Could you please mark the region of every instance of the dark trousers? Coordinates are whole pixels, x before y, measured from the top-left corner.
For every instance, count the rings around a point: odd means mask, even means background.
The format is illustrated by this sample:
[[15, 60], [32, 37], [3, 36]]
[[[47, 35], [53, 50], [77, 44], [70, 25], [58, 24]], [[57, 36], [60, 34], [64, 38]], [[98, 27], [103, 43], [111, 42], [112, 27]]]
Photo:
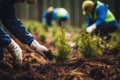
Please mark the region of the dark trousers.
[[102, 25], [97, 27], [96, 31], [95, 29], [95, 34], [98, 35], [100, 35], [100, 37], [109, 36], [111, 32], [112, 33], [115, 32], [117, 30], [117, 26], [113, 26], [109, 24], [104, 24]]
[[61, 24], [65, 22], [69, 19], [65, 17], [62, 17], [58, 19], [58, 24], [59, 26], [63, 26], [63, 24]]

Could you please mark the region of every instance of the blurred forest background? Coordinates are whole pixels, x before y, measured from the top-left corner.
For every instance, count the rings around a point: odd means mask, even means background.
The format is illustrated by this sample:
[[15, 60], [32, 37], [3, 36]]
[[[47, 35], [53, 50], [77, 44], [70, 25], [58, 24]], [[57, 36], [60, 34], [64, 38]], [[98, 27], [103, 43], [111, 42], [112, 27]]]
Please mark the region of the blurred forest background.
[[[37, 0], [36, 4], [30, 5], [29, 5], [24, 2], [25, 3], [20, 3], [16, 4], [16, 14], [18, 17], [19, 18], [25, 20], [35, 20], [41, 22], [42, 20], [42, 15], [43, 13], [48, 7], [53, 6], [54, 8], [58, 7], [62, 7], [66, 9], [67, 9], [70, 14], [70, 20], [68, 22], [70, 25], [79, 27], [84, 23], [85, 19], [86, 18], [82, 15], [82, 11], [81, 7], [82, 3], [84, 0]], [[119, 19], [120, 21], [120, 13], [119, 15], [120, 11], [120, 0], [99, 0], [101, 1], [105, 3], [105, 4], [109, 6], [110, 9], [114, 14], [118, 21]]]

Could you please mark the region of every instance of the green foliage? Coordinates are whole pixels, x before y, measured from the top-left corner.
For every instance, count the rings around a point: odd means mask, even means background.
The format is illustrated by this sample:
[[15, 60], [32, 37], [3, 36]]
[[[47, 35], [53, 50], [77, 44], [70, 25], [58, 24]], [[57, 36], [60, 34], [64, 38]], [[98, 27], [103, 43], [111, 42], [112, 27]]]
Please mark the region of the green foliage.
[[42, 33], [38, 36], [40, 36], [40, 40], [43, 42], [45, 42], [46, 38], [47, 38], [47, 34], [46, 33]]
[[56, 40], [54, 38], [56, 37], [58, 32], [60, 32], [59, 29], [60, 31], [60, 27], [54, 25], [54, 26], [50, 28], [50, 30], [52, 34], [53, 40]]
[[55, 55], [56, 60], [59, 61], [63, 61], [68, 60], [68, 55], [70, 54], [71, 50], [71, 49], [68, 43], [67, 42], [66, 38], [65, 37], [65, 31], [63, 29], [62, 27], [61, 32], [56, 32], [59, 34], [56, 34], [56, 38], [54, 39], [57, 39], [53, 41], [55, 41], [55, 45], [57, 49], [57, 50], [54, 55]]
[[101, 40], [99, 36], [91, 36], [91, 35], [86, 33], [86, 31], [84, 31], [85, 29], [84, 25], [82, 28], [83, 30], [81, 33], [81, 34], [80, 38], [81, 36], [80, 41], [79, 39], [77, 46], [78, 44], [78, 49], [83, 56], [86, 57], [94, 57], [92, 58], [97, 57], [102, 54], [102, 52], [103, 48], [101, 44], [100, 45]]
[[[48, 32], [46, 32], [45, 28], [41, 23], [34, 21], [23, 21], [25, 25], [25, 26], [29, 32], [33, 33], [35, 32], [40, 38], [44, 43], [47, 37], [48, 37], [47, 34], [49, 34], [49, 37], [50, 38], [52, 39], [53, 43], [54, 44], [55, 44], [56, 51], [55, 52], [54, 56], [55, 56], [57, 61], [63, 61], [68, 59], [68, 55], [70, 54], [71, 50], [70, 45], [69, 47], [68, 41], [68, 37], [65, 36], [65, 32], [73, 32], [75, 33], [73, 37], [69, 39], [70, 42], [76, 42], [76, 43], [78, 47], [78, 49], [83, 56], [86, 57], [97, 57], [102, 54], [102, 51], [107, 48], [111, 48], [112, 45], [112, 48], [120, 47], [119, 45], [120, 43], [120, 27], [116, 33], [112, 34], [112, 40], [110, 42], [106, 42], [103, 38], [102, 40], [99, 36], [91, 36], [90, 34], [86, 34], [85, 28], [84, 24], [81, 30], [80, 28], [80, 32], [79, 34], [77, 30], [73, 30], [76, 28], [70, 27], [71, 28], [62, 26], [60, 27], [56, 25], [53, 26], [48, 28]], [[52, 36], [50, 36], [51, 35], [52, 33]]]
[[43, 25], [36, 21], [23, 21], [27, 30], [32, 33], [36, 33], [44, 43], [46, 39], [47, 38], [47, 34], [45, 30], [45, 26], [44, 28]]
[[72, 42], [76, 42], [77, 45], [79, 41], [81, 36], [80, 36], [79, 32], [78, 34], [76, 33], [71, 39]]
[[75, 33], [80, 31], [80, 28], [76, 26], [65, 25], [67, 26], [64, 27], [67, 32], [70, 32]]

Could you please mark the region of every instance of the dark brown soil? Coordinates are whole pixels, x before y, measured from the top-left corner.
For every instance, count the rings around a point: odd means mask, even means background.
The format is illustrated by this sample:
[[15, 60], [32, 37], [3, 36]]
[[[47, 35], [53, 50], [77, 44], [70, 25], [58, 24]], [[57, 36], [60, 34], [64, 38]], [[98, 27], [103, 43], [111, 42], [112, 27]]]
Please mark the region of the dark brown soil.
[[[6, 51], [5, 52], [6, 61], [3, 63], [4, 62], [0, 62], [0, 80], [120, 80], [120, 48], [118, 48], [111, 50], [106, 50], [103, 55], [96, 59], [82, 58], [77, 58], [71, 61], [64, 62], [58, 63], [54, 61], [47, 61], [45, 60], [39, 55], [30, 49], [29, 47], [18, 42], [21, 46], [23, 50], [24, 57], [23, 61], [23, 65], [19, 65], [17, 64], [12, 62], [12, 58], [10, 54]], [[45, 45], [49, 47], [51, 46], [47, 45]], [[72, 54], [75, 55], [77, 54]]]

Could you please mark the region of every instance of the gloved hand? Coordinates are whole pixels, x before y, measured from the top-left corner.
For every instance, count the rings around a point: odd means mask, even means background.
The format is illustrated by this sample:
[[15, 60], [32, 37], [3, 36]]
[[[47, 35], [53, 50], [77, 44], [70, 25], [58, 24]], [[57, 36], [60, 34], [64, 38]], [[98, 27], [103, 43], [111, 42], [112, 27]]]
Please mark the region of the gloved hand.
[[90, 33], [94, 30], [96, 29], [96, 24], [93, 24], [87, 28], [86, 31], [86, 32]]
[[22, 57], [23, 59], [22, 55], [22, 51], [18, 44], [12, 39], [11, 38], [11, 43], [6, 47], [9, 52], [11, 53], [16, 63], [20, 64], [21, 66], [22, 62]]
[[35, 40], [34, 39], [30, 46], [31, 48], [37, 52], [43, 57], [46, 59], [47, 59], [51, 60], [52, 58], [52, 56], [50, 50], [48, 49], [44, 46], [40, 44]]
[[36, 0], [27, 0], [25, 1], [29, 4], [35, 4], [36, 2]]

